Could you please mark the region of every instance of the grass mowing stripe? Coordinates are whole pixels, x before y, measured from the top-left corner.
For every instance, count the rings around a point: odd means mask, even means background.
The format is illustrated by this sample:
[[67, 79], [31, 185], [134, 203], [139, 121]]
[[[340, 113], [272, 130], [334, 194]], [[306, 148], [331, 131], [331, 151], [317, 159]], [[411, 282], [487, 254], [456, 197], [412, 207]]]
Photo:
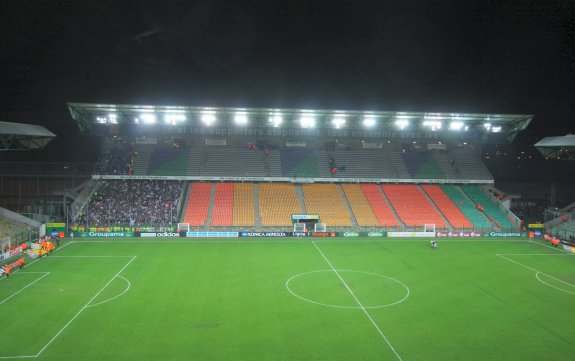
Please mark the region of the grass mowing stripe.
[[354, 299], [371, 322], [381, 336], [399, 360], [402, 361], [402, 359], [393, 346], [384, 334], [360, 301], [353, 292], [345, 281], [338, 272], [333, 266], [329, 260], [313, 240], [312, 243], [337, 276], [344, 285]]
[[70, 321], [63, 326], [60, 330], [36, 355], [37, 358], [67, 327], [87, 308], [93, 300], [97, 298], [98, 295], [102, 293], [105, 288], [125, 269], [135, 260], [137, 256], [132, 256], [134, 257], [104, 285], [85, 305], [74, 315]]

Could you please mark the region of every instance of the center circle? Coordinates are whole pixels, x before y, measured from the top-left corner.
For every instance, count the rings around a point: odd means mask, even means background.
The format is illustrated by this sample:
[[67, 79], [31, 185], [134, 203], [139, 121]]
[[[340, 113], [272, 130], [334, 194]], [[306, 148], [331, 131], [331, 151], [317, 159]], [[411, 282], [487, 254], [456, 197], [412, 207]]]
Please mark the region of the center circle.
[[410, 292], [409, 288], [399, 280], [383, 275], [369, 272], [350, 270], [318, 270], [298, 274], [293, 276], [286, 281], [285, 286], [292, 295], [304, 301], [323, 306], [348, 309], [372, 309], [388, 307], [401, 303], [409, 296]]

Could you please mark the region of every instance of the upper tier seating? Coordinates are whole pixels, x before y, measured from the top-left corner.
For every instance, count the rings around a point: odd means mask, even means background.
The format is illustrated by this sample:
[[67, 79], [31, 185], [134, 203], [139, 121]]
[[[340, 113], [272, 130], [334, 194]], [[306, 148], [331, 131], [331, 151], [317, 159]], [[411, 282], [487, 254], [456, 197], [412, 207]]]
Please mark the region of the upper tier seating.
[[301, 214], [302, 212], [300, 204], [296, 194], [296, 190], [294, 185], [290, 183], [261, 183], [259, 187], [259, 209], [262, 226], [292, 226], [291, 214]]
[[254, 206], [254, 189], [253, 183], [235, 183], [234, 186], [233, 213], [233, 226], [255, 226]]
[[233, 222], [234, 193], [234, 183], [216, 183], [215, 186], [216, 187], [213, 206], [212, 212], [211, 225], [214, 226], [231, 226]]
[[305, 149], [296, 149], [292, 150], [280, 150], [280, 156], [283, 176], [296, 177], [318, 177], [319, 175], [318, 167], [314, 153]]
[[472, 229], [473, 225], [453, 202], [444, 192], [439, 185], [423, 185], [422, 187], [451, 225], [456, 228], [461, 229]]
[[359, 184], [343, 184], [342, 186], [348, 201], [351, 207], [358, 225], [362, 227], [373, 226], [378, 226], [379, 223]]
[[361, 188], [365, 195], [375, 215], [378, 220], [380, 226], [389, 228], [390, 227], [399, 227], [399, 223], [393, 213], [393, 211], [383, 197], [379, 189], [379, 186], [374, 184], [361, 184]]
[[459, 188], [453, 185], [441, 185], [440, 187], [452, 201], [461, 211], [472, 224], [473, 224], [474, 228], [485, 229], [493, 229], [494, 225], [486, 218], [484, 214], [477, 210], [476, 204], [468, 200], [465, 196], [459, 189]]
[[436, 159], [432, 153], [408, 152], [402, 154], [403, 159], [411, 177], [415, 179], [441, 179], [446, 178]]
[[187, 208], [184, 217], [184, 223], [188, 223], [192, 226], [205, 226], [208, 216], [208, 212], [210, 201], [211, 188], [212, 184], [211, 183], [193, 182], [190, 185], [191, 189], [189, 194]]
[[392, 165], [390, 154], [379, 150], [359, 150], [357, 151], [338, 151], [332, 152], [316, 151], [318, 158], [322, 159], [320, 165], [320, 174], [323, 170], [322, 176], [332, 176], [329, 172], [330, 164], [329, 158], [338, 169], [334, 177], [341, 178], [397, 178], [398, 174]]
[[478, 205], [484, 206], [484, 213], [489, 216], [503, 228], [510, 229], [514, 229], [519, 228], [513, 224], [508, 217], [495, 202], [493, 198], [486, 195], [483, 190], [480, 186], [470, 185], [465, 185], [461, 187], [465, 193]]
[[302, 187], [304, 194], [305, 204], [306, 210], [308, 214], [319, 214], [321, 223], [325, 223], [330, 226], [350, 226], [352, 225], [347, 208], [341, 195], [335, 184], [304, 184]]
[[203, 165], [201, 175], [206, 176], [219, 176], [223, 175], [227, 176], [256, 177], [262, 177], [267, 176], [262, 158], [266, 156], [261, 152], [257, 152], [247, 149], [220, 149], [222, 150], [205, 151], [205, 161]]
[[147, 174], [163, 176], [167, 175], [178, 176], [182, 176], [187, 175], [187, 164], [189, 156], [189, 151], [186, 149], [176, 148], [169, 146], [156, 146], [151, 156], [149, 161]]
[[435, 224], [436, 229], [442, 229], [446, 227], [441, 217], [429, 202], [428, 200], [416, 185], [396, 185], [386, 184], [382, 186], [383, 190], [401, 219], [407, 227], [421, 227], [427, 224]]
[[575, 221], [571, 220], [553, 227], [548, 231], [552, 234], [566, 240], [574, 240], [575, 238]]

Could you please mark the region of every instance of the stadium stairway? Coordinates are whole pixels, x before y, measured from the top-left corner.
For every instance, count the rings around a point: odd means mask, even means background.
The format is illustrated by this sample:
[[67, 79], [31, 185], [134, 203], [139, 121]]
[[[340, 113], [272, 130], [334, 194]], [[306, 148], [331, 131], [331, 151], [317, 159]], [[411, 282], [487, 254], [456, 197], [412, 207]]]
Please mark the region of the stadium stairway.
[[267, 160], [268, 166], [267, 168], [269, 173], [268, 173], [270, 177], [282, 177], [282, 168], [280, 156], [280, 151], [278, 150], [270, 150], [269, 155], [265, 158], [266, 162]]
[[211, 189], [211, 183], [194, 182], [190, 184], [190, 189], [185, 213], [183, 223], [188, 223], [192, 226], [198, 226], [202, 227], [205, 226], [209, 209]]
[[259, 197], [259, 183], [254, 183], [253, 185], [254, 199], [254, 212], [255, 226], [257, 229], [261, 229], [262, 225], [260, 214]]
[[295, 186], [296, 194], [300, 204], [301, 209], [303, 213], [303, 214], [307, 214], [307, 210], [306, 210], [304, 193], [302, 188], [300, 184], [296, 184]]
[[[380, 227], [381, 225], [367, 197], [360, 184], [343, 184], [342, 187], [345, 193], [346, 200], [350, 205], [354, 218], [352, 218], [352, 224], [354, 219], [358, 226], [363, 227]], [[377, 196], [377, 189], [373, 189], [373, 191]], [[377, 186], [372, 184], [372, 188]]]
[[494, 229], [494, 224], [487, 219], [483, 213], [479, 212], [476, 208], [476, 204], [458, 187], [453, 185], [441, 185], [440, 187], [444, 192], [473, 225], [474, 228], [481, 229]]
[[216, 188], [214, 184], [209, 182], [210, 186], [210, 196], [209, 201], [208, 212], [206, 222], [206, 226], [211, 226], [211, 223], [213, 216], [214, 203]]
[[465, 185], [461, 188], [469, 198], [475, 203], [484, 207], [484, 214], [489, 217], [490, 217], [493, 222], [497, 223], [500, 227], [508, 229], [514, 229], [519, 228], [514, 225], [497, 203], [497, 202], [493, 196], [484, 191], [483, 187], [474, 185]]
[[396, 220], [398, 225], [399, 225], [402, 230], [406, 230], [406, 226], [404, 222], [401, 219], [401, 218], [393, 206], [391, 202], [379, 184], [377, 187], [380, 194], [382, 198], [385, 202], [387, 206], [392, 213]]
[[411, 227], [416, 229], [420, 229], [426, 224], [435, 224], [436, 229], [446, 229], [445, 223], [440, 216], [435, 210], [428, 200], [417, 186], [406, 184], [383, 184], [382, 188], [385, 194], [389, 199], [395, 210], [407, 227]]
[[202, 149], [190, 149], [189, 154], [187, 168], [187, 175], [192, 176], [198, 176], [201, 174], [201, 170], [202, 164], [204, 160], [204, 153]]
[[359, 227], [359, 226], [354, 213], [344, 190], [341, 184], [337, 184], [337, 187], [342, 197], [344, 203], [348, 212], [351, 222], [353, 227]]
[[148, 166], [156, 145], [148, 145], [144, 144], [144, 145], [141, 144], [136, 147], [137, 155], [135, 160], [135, 164], [133, 168], [133, 175], [147, 175]]
[[417, 187], [435, 210], [440, 217], [441, 217], [449, 231], [453, 231], [454, 227], [448, 220], [446, 216], [434, 201], [432, 198], [425, 190], [421, 185], [417, 185]]
[[452, 199], [445, 193], [439, 185], [433, 184], [422, 185], [421, 187], [432, 203], [441, 212], [452, 227], [459, 230], [464, 229], [473, 229], [473, 225], [456, 205]]

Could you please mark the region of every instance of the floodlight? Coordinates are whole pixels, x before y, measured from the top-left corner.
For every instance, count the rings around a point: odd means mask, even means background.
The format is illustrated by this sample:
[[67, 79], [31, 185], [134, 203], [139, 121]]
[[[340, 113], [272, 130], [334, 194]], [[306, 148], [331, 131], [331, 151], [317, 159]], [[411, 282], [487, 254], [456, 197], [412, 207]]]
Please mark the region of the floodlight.
[[177, 122], [186, 120], [186, 116], [183, 114], [166, 114], [164, 117], [165, 123], [175, 125]]
[[442, 128], [442, 122], [437, 120], [425, 120], [422, 124], [423, 126], [431, 128], [432, 131], [434, 131], [438, 130]]
[[239, 125], [246, 125], [248, 121], [247, 114], [244, 112], [238, 112], [240, 113], [236, 113], [234, 117], [234, 122]]
[[140, 115], [140, 119], [142, 120], [144, 124], [154, 124], [156, 121], [156, 115], [151, 113], [145, 113]]
[[374, 116], [368, 115], [363, 120], [363, 125], [367, 127], [371, 127], [375, 126], [376, 122], [376, 120]]
[[201, 118], [202, 122], [206, 125], [209, 126], [213, 124], [216, 120], [215, 113], [214, 111], [206, 111], [202, 114]]
[[113, 113], [111, 113], [108, 115], [109, 123], [116, 124], [118, 123], [117, 118], [117, 114]]
[[501, 132], [502, 128], [502, 126], [493, 126], [491, 129], [492, 132], [495, 133]]
[[489, 131], [491, 130], [491, 123], [484, 123], [483, 125], [486, 130]]
[[271, 114], [269, 120], [271, 124], [275, 127], [279, 127], [281, 125], [283, 121], [283, 117], [279, 114]]
[[459, 131], [464, 127], [464, 123], [459, 121], [452, 121], [450, 124], [449, 129], [452, 130]]
[[107, 121], [106, 117], [98, 116], [97, 115], [96, 119], [98, 123], [102, 123], [103, 124], [107, 123]]
[[396, 126], [401, 130], [405, 129], [409, 124], [409, 121], [406, 119], [399, 119], [395, 121]]
[[302, 127], [303, 128], [311, 128], [315, 127], [315, 118], [310, 114], [303, 114], [301, 118], [300, 119], [300, 124]]
[[336, 129], [338, 129], [345, 125], [346, 121], [343, 117], [339, 116], [336, 116], [332, 121], [332, 122]]

